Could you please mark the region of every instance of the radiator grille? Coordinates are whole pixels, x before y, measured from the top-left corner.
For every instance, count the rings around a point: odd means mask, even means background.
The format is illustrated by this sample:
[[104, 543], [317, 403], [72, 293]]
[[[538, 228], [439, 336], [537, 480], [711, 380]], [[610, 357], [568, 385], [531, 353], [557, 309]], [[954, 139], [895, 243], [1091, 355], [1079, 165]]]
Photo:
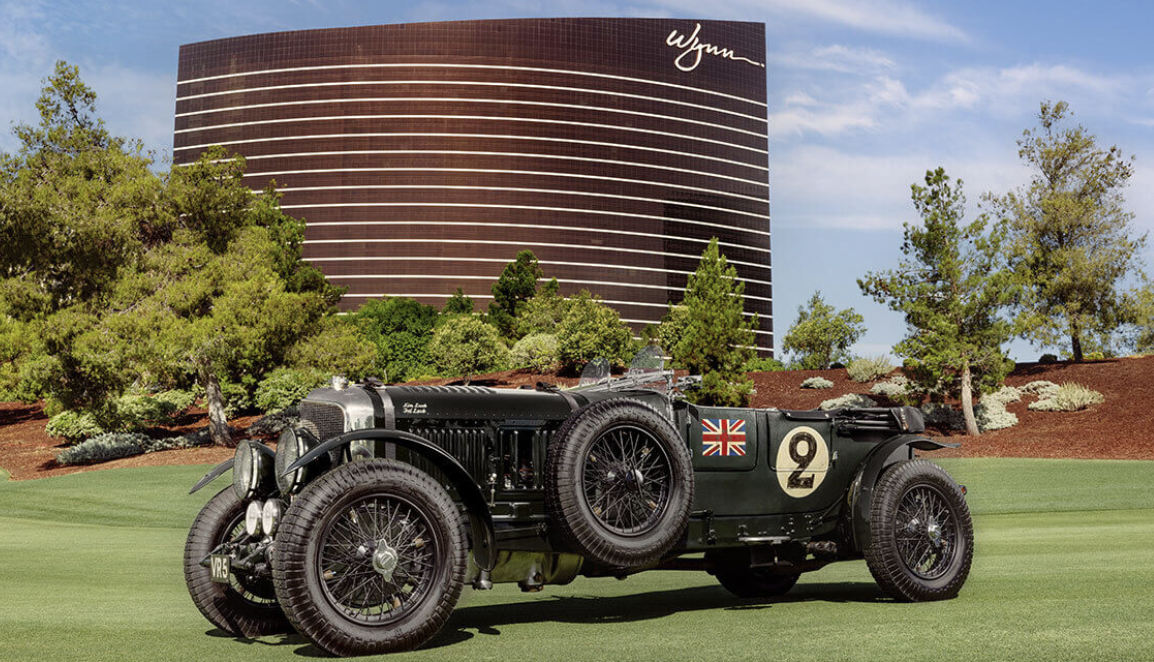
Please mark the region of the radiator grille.
[[[410, 426], [409, 431], [439, 446], [456, 459], [474, 478], [480, 484], [487, 484], [489, 469], [488, 455], [489, 439], [487, 431], [483, 428]], [[412, 463], [422, 469], [431, 472], [436, 471], [432, 465], [415, 454], [411, 459]]]
[[321, 441], [327, 440], [345, 432], [345, 419], [343, 409], [338, 405], [330, 403], [303, 401], [299, 407], [300, 417], [304, 420], [312, 422], [316, 427]]

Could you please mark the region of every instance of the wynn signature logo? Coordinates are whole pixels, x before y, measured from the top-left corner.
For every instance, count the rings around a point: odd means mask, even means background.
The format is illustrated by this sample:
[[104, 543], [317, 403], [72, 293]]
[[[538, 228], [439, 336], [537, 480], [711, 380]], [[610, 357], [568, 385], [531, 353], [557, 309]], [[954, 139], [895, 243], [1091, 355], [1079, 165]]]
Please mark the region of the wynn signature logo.
[[701, 30], [701, 26], [698, 22], [692, 34], [679, 36], [678, 30], [671, 31], [666, 41], [668, 46], [683, 50], [674, 61], [675, 66], [680, 70], [686, 72], [693, 71], [700, 64], [703, 53], [736, 61], [741, 61], [764, 68], [765, 64], [735, 54], [734, 50], [702, 42], [698, 36]]

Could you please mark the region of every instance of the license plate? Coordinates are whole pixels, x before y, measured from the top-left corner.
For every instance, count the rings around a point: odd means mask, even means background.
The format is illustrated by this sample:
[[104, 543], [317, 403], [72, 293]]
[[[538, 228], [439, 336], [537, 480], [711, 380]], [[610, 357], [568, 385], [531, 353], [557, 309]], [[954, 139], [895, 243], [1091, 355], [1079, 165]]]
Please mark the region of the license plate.
[[230, 561], [230, 557], [226, 555], [219, 555], [215, 554], [210, 556], [210, 561], [211, 581], [219, 583], [230, 583], [231, 568]]

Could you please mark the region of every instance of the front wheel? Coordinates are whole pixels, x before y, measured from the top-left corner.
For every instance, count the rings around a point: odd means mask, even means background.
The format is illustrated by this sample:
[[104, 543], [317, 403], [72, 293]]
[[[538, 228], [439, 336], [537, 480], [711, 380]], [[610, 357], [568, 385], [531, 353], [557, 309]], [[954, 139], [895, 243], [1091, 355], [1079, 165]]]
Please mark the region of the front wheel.
[[871, 542], [864, 552], [869, 569], [881, 588], [894, 599], [908, 602], [941, 600], [955, 597], [968, 577], [973, 555], [973, 533], [971, 516], [960, 488], [943, 469], [925, 460], [910, 460], [897, 463], [885, 471], [875, 487], [870, 519]]
[[202, 561], [214, 553], [231, 546], [238, 552], [248, 554], [252, 551], [246, 543], [248, 537], [244, 528], [245, 504], [235, 494], [230, 485], [209, 500], [193, 523], [185, 546], [184, 568], [187, 587], [194, 604], [211, 623], [232, 636], [252, 637], [291, 632], [291, 627], [277, 602], [271, 579], [233, 573], [228, 584], [212, 582], [210, 569], [202, 565]]
[[446, 490], [430, 476], [405, 463], [372, 458], [344, 464], [314, 481], [293, 501], [278, 530], [273, 565], [275, 592], [292, 625], [321, 649], [340, 656], [377, 654], [415, 649], [432, 638], [446, 622], [459, 597], [465, 573], [467, 551], [458, 510]]

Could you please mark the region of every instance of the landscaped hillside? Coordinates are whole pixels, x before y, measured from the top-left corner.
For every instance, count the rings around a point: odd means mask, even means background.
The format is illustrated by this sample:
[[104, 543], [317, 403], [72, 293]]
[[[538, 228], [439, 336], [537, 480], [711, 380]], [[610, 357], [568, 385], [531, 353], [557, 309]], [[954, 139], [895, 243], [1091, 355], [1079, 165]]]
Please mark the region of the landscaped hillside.
[[[935, 457], [978, 456], [1104, 459], [1154, 459], [1154, 356], [1079, 363], [1019, 364], [1006, 383], [1016, 387], [1035, 380], [1078, 383], [1103, 393], [1106, 401], [1079, 412], [1043, 412], [1027, 410], [1030, 398], [1007, 405], [1008, 410], [1020, 418], [1017, 426], [972, 437], [951, 430], [931, 429], [930, 435], [963, 444], [960, 449], [935, 453]], [[0, 463], [16, 480], [79, 472], [85, 469], [206, 463], [223, 460], [232, 454], [231, 449], [210, 447], [167, 451], [113, 461], [91, 467], [59, 467], [54, 460], [60, 441], [48, 437], [43, 430], [47, 420], [38, 406], [0, 403]], [[793, 371], [753, 373], [756, 390], [753, 406], [787, 409], [814, 409], [824, 400], [850, 393], [869, 394], [870, 384], [852, 382], [844, 369], [818, 371]], [[545, 381], [572, 384], [577, 380], [520, 371], [509, 371], [473, 377], [472, 384], [500, 387], [515, 387]], [[819, 375], [833, 382], [833, 388], [820, 390], [799, 388], [803, 379]], [[181, 433], [204, 424], [201, 414], [193, 414], [182, 421]], [[257, 419], [252, 417], [231, 421], [232, 426], [243, 429]], [[452, 383], [450, 379], [433, 383]]]

